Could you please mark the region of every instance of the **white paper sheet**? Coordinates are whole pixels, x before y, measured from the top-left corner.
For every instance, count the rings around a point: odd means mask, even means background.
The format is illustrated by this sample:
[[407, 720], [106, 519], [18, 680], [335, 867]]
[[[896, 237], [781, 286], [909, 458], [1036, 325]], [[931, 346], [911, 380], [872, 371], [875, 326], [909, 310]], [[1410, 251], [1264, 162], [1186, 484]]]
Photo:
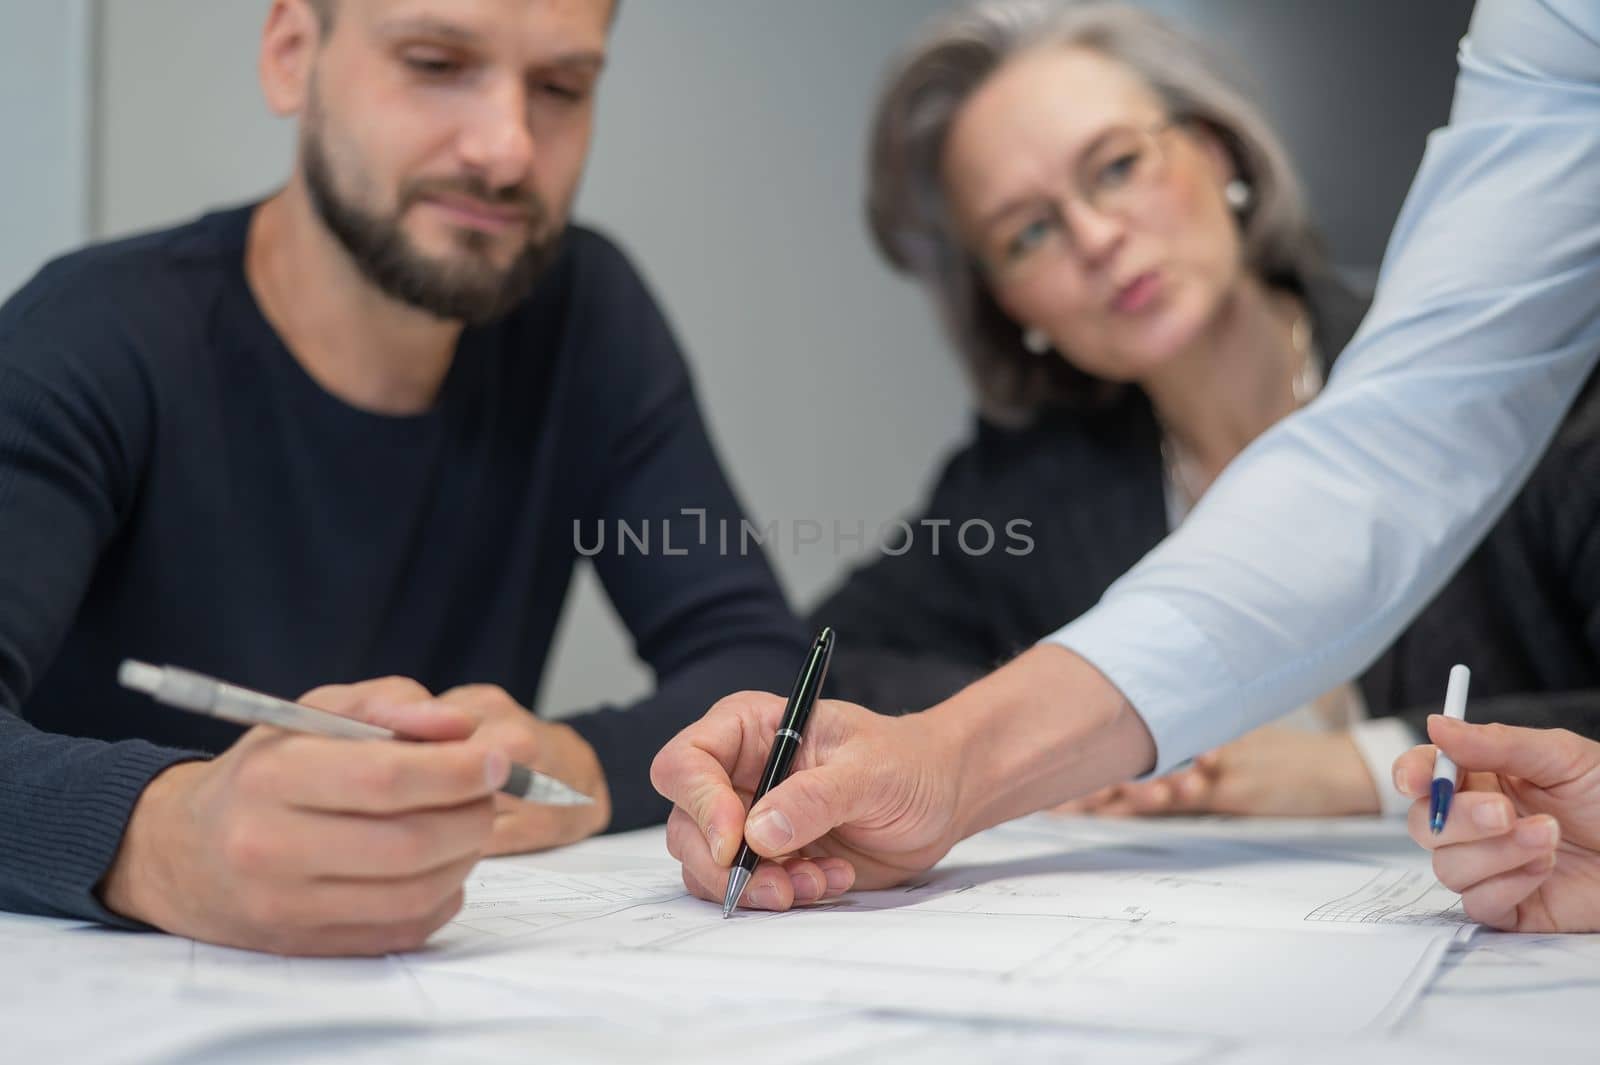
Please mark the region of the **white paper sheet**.
[[657, 997], [715, 994], [751, 1001], [776, 1000], [1216, 1035], [1354, 1032], [1390, 1024], [1418, 993], [1462, 923], [1447, 905], [1408, 884], [1415, 870], [1276, 850], [1256, 843], [1144, 833], [1129, 841], [1103, 822], [1078, 825], [1055, 821], [1012, 826], [965, 842], [925, 878], [896, 890], [853, 894], [838, 902], [778, 916], [746, 911], [724, 922], [717, 907], [684, 895], [675, 862], [621, 852], [599, 855], [591, 871], [549, 866], [538, 855], [484, 864], [472, 877], [463, 915], [425, 953], [405, 959], [424, 989], [434, 974], [466, 972], [534, 987], [548, 984], [650, 988]]
[[[1108, 822], [1031, 818], [969, 841], [938, 871], [899, 891], [860, 894], [819, 911], [721, 921], [717, 907], [686, 898], [658, 831], [594, 840], [559, 852], [483, 863], [472, 875], [470, 908], [423, 953], [396, 958], [339, 961], [289, 960], [67, 922], [0, 916], [0, 1007], [8, 1030], [0, 1060], [136, 1065], [176, 1062], [501, 1062], [512, 1056], [572, 1060], [707, 1061], [752, 1046], [769, 1065], [1024, 1060], [1152, 1065], [1244, 1065], [1292, 1060], [1422, 1064], [1510, 1060], [1504, 1048], [1600, 1046], [1600, 1016], [1593, 1008], [1600, 937], [1482, 937], [1456, 949], [1416, 1009], [1409, 1008], [1461, 920], [1450, 897], [1422, 889], [1427, 861], [1392, 823]], [[1397, 1039], [1374, 1033], [1402, 1014]], [[1356, 1042], [1328, 1038], [1366, 1027]]]
[[1520, 935], [1486, 931], [1475, 937], [1470, 950], [1458, 949], [1447, 956], [1425, 1000], [1402, 1021], [1401, 1030], [1408, 1035], [1425, 1035], [1446, 1045], [1475, 1046], [1498, 1042], [1512, 1044], [1524, 1059], [1531, 1050], [1581, 1052], [1568, 1060], [1594, 1060], [1600, 1041], [1600, 935]]

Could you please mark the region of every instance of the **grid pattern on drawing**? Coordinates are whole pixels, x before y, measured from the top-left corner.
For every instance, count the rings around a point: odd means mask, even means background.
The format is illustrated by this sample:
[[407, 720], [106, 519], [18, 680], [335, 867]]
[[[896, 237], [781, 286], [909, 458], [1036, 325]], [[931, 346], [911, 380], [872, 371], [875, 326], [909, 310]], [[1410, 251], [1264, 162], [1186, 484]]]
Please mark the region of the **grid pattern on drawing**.
[[1385, 870], [1377, 873], [1357, 890], [1323, 905], [1310, 912], [1305, 919], [1312, 922], [1375, 923], [1417, 923], [1447, 919], [1467, 920], [1457, 899], [1439, 886], [1430, 873], [1419, 870], [1398, 871]]
[[682, 889], [655, 870], [588, 876], [577, 874], [555, 874], [515, 870], [501, 873], [490, 885], [481, 880], [476, 891], [470, 891], [461, 914], [452, 924], [460, 928], [493, 936], [520, 936], [594, 917], [623, 908], [682, 895]]

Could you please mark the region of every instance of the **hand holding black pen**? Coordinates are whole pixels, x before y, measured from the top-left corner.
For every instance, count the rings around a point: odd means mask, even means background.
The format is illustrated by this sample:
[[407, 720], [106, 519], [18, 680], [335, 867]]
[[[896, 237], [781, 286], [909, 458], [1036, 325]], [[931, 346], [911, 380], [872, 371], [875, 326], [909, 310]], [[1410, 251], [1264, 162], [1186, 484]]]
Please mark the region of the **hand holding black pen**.
[[[916, 714], [885, 715], [846, 701], [819, 698], [798, 730], [803, 741], [791, 752], [792, 772], [773, 762], [775, 736], [795, 710], [795, 702], [769, 692], [745, 690], [726, 695], [661, 749], [651, 765], [651, 782], [673, 805], [667, 824], [666, 850], [681, 863], [685, 887], [694, 895], [719, 904], [732, 896], [751, 909], [779, 911], [836, 897], [853, 888], [872, 890], [902, 883], [932, 866], [972, 829], [973, 819], [962, 820], [961, 791], [969, 765], [993, 750], [953, 707], [934, 707]], [[992, 814], [990, 796], [974, 794], [977, 818]], [[806, 662], [815, 661], [813, 685], [820, 685], [821, 656], [815, 646]], [[727, 888], [735, 871], [753, 869], [742, 887]]]
[[[823, 627], [818, 634], [804, 662], [775, 735], [760, 782], [752, 799], [752, 806], [788, 775], [803, 742], [806, 726], [821, 689], [831, 659], [834, 637], [832, 628]], [[759, 861], [759, 857], [746, 841], [742, 841], [733, 865], [723, 901], [723, 916], [727, 919], [737, 905]]]

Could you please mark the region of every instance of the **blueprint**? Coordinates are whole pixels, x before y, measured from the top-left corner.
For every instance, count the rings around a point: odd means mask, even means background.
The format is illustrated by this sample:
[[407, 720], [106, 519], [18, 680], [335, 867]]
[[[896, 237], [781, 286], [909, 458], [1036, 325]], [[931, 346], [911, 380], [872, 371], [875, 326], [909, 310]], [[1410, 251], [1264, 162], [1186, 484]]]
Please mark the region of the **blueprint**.
[[0, 988], [9, 1034], [0, 1058], [96, 1065], [151, 1065], [219, 1060], [398, 1065], [446, 1060], [489, 1065], [536, 1052], [540, 1060], [637, 1060], [690, 1065], [744, 1046], [772, 1065], [918, 1065], [993, 1060], [1124, 1065], [1265, 1065], [1285, 1061], [1377, 1065], [1489, 1065], [1544, 1050], [1551, 1061], [1599, 1042], [1600, 936], [1511, 936], [1474, 929], [1394, 821], [1232, 822], [1216, 819], [1122, 822], [1034, 817], [983, 833], [915, 882], [780, 916], [745, 911], [724, 922], [718, 907], [686, 896], [659, 829], [598, 839], [550, 853], [488, 860], [472, 872], [464, 910], [419, 953], [371, 959], [289, 959], [68, 921], [0, 915]]
[[486, 863], [473, 875], [461, 917], [407, 963], [423, 989], [438, 974], [465, 974], [522, 984], [648, 989], [659, 999], [684, 994], [746, 1003], [767, 1000], [1205, 1035], [1347, 1033], [1384, 1028], [1407, 1008], [1464, 927], [1454, 896], [1437, 891], [1424, 868], [1288, 852], [1264, 843], [1141, 831], [1136, 838], [1105, 822], [1032, 819], [965, 842], [928, 875], [894, 890], [854, 893], [834, 902], [781, 915], [744, 911], [724, 922], [717, 907], [685, 894], [675, 864], [659, 852], [596, 848], [583, 863], [532, 856]]

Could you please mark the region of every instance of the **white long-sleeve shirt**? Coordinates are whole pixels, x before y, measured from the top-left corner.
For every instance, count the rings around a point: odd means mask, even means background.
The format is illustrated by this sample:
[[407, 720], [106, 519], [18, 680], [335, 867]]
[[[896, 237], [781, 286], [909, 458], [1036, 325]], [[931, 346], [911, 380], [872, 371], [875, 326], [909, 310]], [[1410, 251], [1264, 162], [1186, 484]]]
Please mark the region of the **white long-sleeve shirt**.
[[1434, 133], [1387, 250], [1373, 307], [1318, 400], [1265, 433], [1230, 464], [1182, 527], [1108, 590], [1097, 607], [1046, 639], [1078, 652], [1105, 674], [1141, 714], [1157, 742], [1159, 772], [1259, 725], [1364, 669], [1442, 586], [1519, 490], [1600, 352], [1600, 3], [1595, 0], [1480, 0], [1460, 52], [1460, 70], [1450, 122]]

